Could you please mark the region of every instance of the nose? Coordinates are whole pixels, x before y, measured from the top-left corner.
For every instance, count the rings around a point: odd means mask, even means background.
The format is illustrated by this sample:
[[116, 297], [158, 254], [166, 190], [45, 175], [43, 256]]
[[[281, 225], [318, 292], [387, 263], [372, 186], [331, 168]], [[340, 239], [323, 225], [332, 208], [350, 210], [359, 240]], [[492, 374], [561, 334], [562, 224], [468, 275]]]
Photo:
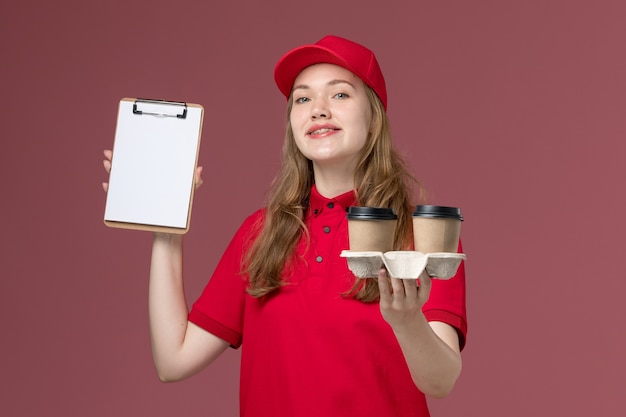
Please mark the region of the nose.
[[312, 109], [312, 119], [327, 118], [331, 117], [330, 116], [330, 112], [327, 101], [323, 99], [317, 99], [319, 100], [315, 100], [315, 104]]

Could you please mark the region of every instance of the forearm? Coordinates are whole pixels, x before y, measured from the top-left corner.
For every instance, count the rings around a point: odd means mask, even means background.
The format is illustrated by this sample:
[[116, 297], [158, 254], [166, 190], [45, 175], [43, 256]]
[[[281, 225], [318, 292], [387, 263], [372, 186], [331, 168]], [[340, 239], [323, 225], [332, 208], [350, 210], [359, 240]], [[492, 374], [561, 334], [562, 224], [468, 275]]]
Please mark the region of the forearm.
[[182, 252], [182, 237], [178, 235], [154, 234], [150, 273], [149, 306], [150, 329], [153, 353], [155, 365], [160, 376], [164, 372], [169, 374], [167, 370], [171, 363], [176, 361], [177, 354], [181, 351], [187, 328], [188, 311], [184, 293], [182, 270], [183, 257]]
[[[462, 366], [461, 356], [457, 346], [453, 349], [437, 335], [421, 312], [416, 315], [415, 319], [403, 326], [394, 329], [394, 333], [400, 345], [414, 382], [421, 391], [430, 396], [437, 398], [442, 398], [449, 394], [460, 374]], [[450, 333], [446, 335], [448, 339], [457, 338], [455, 331], [449, 327]], [[447, 325], [440, 323], [442, 327]], [[448, 329], [443, 328], [444, 332]]]

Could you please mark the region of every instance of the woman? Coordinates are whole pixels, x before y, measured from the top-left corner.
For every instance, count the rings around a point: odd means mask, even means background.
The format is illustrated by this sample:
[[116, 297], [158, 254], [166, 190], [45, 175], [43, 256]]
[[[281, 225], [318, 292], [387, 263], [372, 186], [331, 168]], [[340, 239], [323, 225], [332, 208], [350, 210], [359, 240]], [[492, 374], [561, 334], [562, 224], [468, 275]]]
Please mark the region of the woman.
[[[240, 407], [241, 416], [429, 416], [425, 396], [444, 397], [450, 392], [461, 371], [461, 351], [466, 333], [464, 271], [462, 264], [456, 276], [448, 281], [432, 282], [427, 275], [417, 281], [389, 279], [384, 268], [374, 280], [357, 280], [339, 254], [348, 247], [346, 209], [352, 205], [391, 207], [399, 214], [394, 248], [409, 249], [412, 241], [410, 191], [414, 184], [393, 147], [386, 114], [387, 96], [384, 78], [372, 51], [343, 37], [327, 36], [315, 44], [295, 48], [280, 59], [275, 70], [275, 81], [288, 100], [288, 118], [281, 169], [273, 185], [267, 206], [246, 219], [230, 243], [204, 291], [188, 313], [183, 290], [182, 263], [182, 239], [180, 235], [154, 234], [150, 279], [150, 325], [155, 366], [162, 381], [179, 381], [205, 368], [228, 347], [242, 347]], [[105, 168], [110, 169], [110, 153], [106, 151]]]

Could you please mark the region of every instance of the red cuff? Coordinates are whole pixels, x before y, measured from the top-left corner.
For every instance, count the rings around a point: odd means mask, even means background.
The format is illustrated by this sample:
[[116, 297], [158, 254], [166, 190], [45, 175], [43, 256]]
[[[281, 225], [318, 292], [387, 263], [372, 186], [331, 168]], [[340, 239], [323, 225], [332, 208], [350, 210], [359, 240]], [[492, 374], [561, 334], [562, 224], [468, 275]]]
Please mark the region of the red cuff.
[[438, 310], [434, 309], [423, 311], [427, 321], [439, 321], [448, 324], [456, 329], [459, 337], [459, 344], [461, 351], [464, 347], [466, 342], [467, 324], [465, 320], [458, 316], [448, 311], [444, 310]]
[[229, 343], [232, 348], [240, 348], [243, 339], [239, 333], [225, 326], [221, 323], [205, 315], [201, 312], [195, 309], [192, 309], [188, 316], [188, 320], [207, 331]]

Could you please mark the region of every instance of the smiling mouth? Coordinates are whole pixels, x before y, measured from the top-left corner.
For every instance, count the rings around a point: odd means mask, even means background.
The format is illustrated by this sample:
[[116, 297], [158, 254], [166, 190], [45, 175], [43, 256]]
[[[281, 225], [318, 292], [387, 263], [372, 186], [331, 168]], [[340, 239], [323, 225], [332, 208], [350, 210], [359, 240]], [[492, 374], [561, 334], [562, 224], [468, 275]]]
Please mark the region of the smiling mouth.
[[335, 131], [339, 129], [323, 128], [322, 128], [310, 132], [307, 134], [312, 135], [317, 135]]

